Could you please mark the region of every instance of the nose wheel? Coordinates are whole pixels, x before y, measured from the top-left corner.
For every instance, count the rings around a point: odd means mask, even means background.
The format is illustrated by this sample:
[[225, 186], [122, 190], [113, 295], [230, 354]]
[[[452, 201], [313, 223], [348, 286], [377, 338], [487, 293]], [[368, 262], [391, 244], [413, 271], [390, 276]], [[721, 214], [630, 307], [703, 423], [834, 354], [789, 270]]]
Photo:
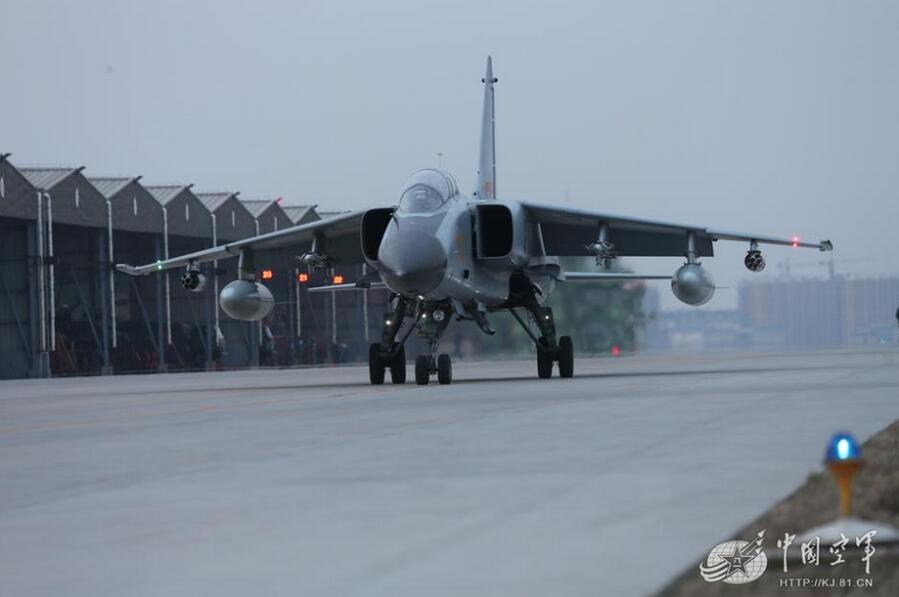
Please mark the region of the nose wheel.
[[450, 384], [452, 380], [452, 365], [450, 355], [437, 353], [441, 337], [449, 322], [452, 311], [452, 307], [445, 303], [426, 303], [420, 305], [417, 317], [417, 334], [428, 342], [428, 352], [419, 355], [415, 362], [415, 380], [418, 385], [427, 385], [432, 375], [436, 374], [439, 383], [443, 385]]
[[429, 382], [431, 371], [429, 355], [421, 354], [416, 358], [415, 365], [415, 380], [418, 385], [427, 385]]
[[452, 383], [452, 362], [450, 354], [442, 354], [438, 355], [435, 362], [433, 358], [426, 354], [421, 354], [416, 358], [415, 365], [415, 377], [417, 385], [427, 385], [430, 381], [431, 375], [436, 374], [439, 384], [446, 385]]
[[553, 359], [550, 351], [542, 349], [538, 344], [537, 355], [537, 360], [538, 378], [543, 379], [547, 379], [551, 377], [553, 368]]
[[391, 375], [392, 384], [404, 384], [406, 381], [406, 362], [404, 346], [400, 346], [390, 361], [389, 367]]
[[438, 382], [443, 385], [451, 384], [452, 378], [452, 365], [451, 356], [448, 354], [442, 354], [438, 356], [437, 363], [437, 372]]

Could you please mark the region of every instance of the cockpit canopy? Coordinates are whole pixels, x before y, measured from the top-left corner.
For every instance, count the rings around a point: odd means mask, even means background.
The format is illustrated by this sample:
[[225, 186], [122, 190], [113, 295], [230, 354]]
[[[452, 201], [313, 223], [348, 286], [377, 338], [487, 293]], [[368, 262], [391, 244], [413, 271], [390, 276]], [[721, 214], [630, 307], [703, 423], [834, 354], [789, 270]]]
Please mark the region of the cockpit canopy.
[[398, 210], [405, 213], [429, 213], [437, 211], [449, 200], [458, 195], [458, 189], [455, 181], [450, 174], [436, 169], [424, 169], [416, 172], [410, 177], [405, 186], [399, 202]]

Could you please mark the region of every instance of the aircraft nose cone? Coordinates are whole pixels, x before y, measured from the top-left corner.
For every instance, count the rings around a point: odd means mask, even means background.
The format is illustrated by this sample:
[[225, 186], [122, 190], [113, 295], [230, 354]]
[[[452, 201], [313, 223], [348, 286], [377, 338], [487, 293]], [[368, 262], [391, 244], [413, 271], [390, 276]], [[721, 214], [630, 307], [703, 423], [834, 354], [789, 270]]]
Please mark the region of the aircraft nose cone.
[[385, 282], [392, 290], [408, 295], [426, 293], [435, 288], [442, 281], [446, 267], [446, 252], [443, 246], [434, 235], [415, 230], [405, 230], [400, 233], [386, 238], [379, 251], [379, 261], [381, 265], [381, 272]]

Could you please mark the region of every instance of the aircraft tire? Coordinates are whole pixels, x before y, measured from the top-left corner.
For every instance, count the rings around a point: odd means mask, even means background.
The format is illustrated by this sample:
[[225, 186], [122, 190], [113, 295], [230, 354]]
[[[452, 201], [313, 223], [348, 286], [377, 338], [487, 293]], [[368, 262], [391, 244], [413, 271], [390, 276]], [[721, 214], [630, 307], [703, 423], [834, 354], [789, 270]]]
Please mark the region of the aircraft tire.
[[450, 384], [452, 380], [452, 367], [451, 356], [448, 354], [439, 354], [437, 361], [437, 377], [440, 384], [445, 385]]
[[415, 380], [418, 385], [426, 385], [429, 383], [430, 375], [430, 360], [428, 356], [424, 354], [421, 354], [416, 357], [415, 364]]
[[537, 361], [538, 377], [541, 379], [546, 379], [551, 378], [553, 366], [553, 360], [551, 354], [547, 351], [542, 350], [538, 346], [537, 353]]
[[385, 375], [385, 368], [381, 356], [381, 348], [379, 343], [373, 343], [370, 345], [369, 356], [369, 369], [370, 383], [373, 385], [380, 385], [384, 383]]
[[559, 356], [558, 360], [559, 364], [559, 374], [561, 378], [571, 378], [573, 375], [574, 366], [573, 343], [570, 336], [562, 336], [559, 340]]
[[396, 385], [406, 384], [406, 362], [404, 346], [400, 346], [390, 361], [390, 371], [392, 383]]

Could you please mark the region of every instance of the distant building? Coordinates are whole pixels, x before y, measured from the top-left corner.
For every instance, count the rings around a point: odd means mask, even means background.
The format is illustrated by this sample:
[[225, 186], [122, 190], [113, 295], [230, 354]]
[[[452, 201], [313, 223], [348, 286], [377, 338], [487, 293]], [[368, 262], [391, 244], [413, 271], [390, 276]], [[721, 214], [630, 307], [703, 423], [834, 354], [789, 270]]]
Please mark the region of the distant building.
[[779, 280], [747, 283], [740, 287], [739, 309], [747, 325], [752, 329], [755, 343], [798, 348], [834, 347], [855, 344], [890, 342], [895, 340], [895, 312], [899, 302], [899, 277], [855, 278], [835, 277], [831, 279]]
[[896, 311], [899, 306], [899, 277], [872, 278], [844, 279], [842, 285], [843, 328], [842, 332], [846, 342], [852, 344], [888, 341], [895, 337], [897, 323], [895, 317]]
[[880, 277], [860, 278], [836, 276], [829, 279], [803, 279], [777, 278], [744, 283], [739, 287], [738, 308], [733, 310], [717, 310], [705, 308], [687, 308], [661, 312], [649, 291], [644, 308], [647, 318], [644, 346], [652, 349], [675, 350], [756, 349], [812, 349], [895, 342], [897, 338], [896, 310], [899, 305], [899, 277]]
[[[260, 323], [233, 320], [221, 311], [217, 301], [220, 288], [237, 278], [237, 258], [198, 264], [209, 283], [196, 293], [183, 289], [178, 269], [147, 276], [131, 277], [112, 267], [119, 263], [141, 264], [194, 252], [248, 237], [282, 230], [320, 220], [315, 205], [282, 206], [280, 200], [241, 200], [236, 192], [196, 193], [190, 185], [148, 185], [138, 176], [86, 177], [83, 167], [15, 167], [6, 153], [0, 153], [0, 338], [0, 379], [143, 371], [164, 371], [274, 365], [279, 366], [364, 359], [371, 339], [378, 337], [389, 294], [381, 290], [345, 293], [306, 293], [307, 287], [331, 283], [324, 271], [307, 272], [296, 257], [308, 248], [308, 243], [257, 252], [257, 271], [279, 298], [271, 314]], [[365, 266], [342, 264], [339, 274], [351, 282], [365, 273]]]
[[658, 313], [649, 323], [646, 334], [647, 346], [654, 348], [686, 348], [707, 349], [721, 347], [744, 348], [778, 348], [809, 349], [895, 342], [897, 336], [895, 315], [899, 302], [899, 277], [852, 278], [838, 276], [828, 279], [776, 279], [743, 283], [739, 290], [738, 309], [731, 311], [688, 309]]

